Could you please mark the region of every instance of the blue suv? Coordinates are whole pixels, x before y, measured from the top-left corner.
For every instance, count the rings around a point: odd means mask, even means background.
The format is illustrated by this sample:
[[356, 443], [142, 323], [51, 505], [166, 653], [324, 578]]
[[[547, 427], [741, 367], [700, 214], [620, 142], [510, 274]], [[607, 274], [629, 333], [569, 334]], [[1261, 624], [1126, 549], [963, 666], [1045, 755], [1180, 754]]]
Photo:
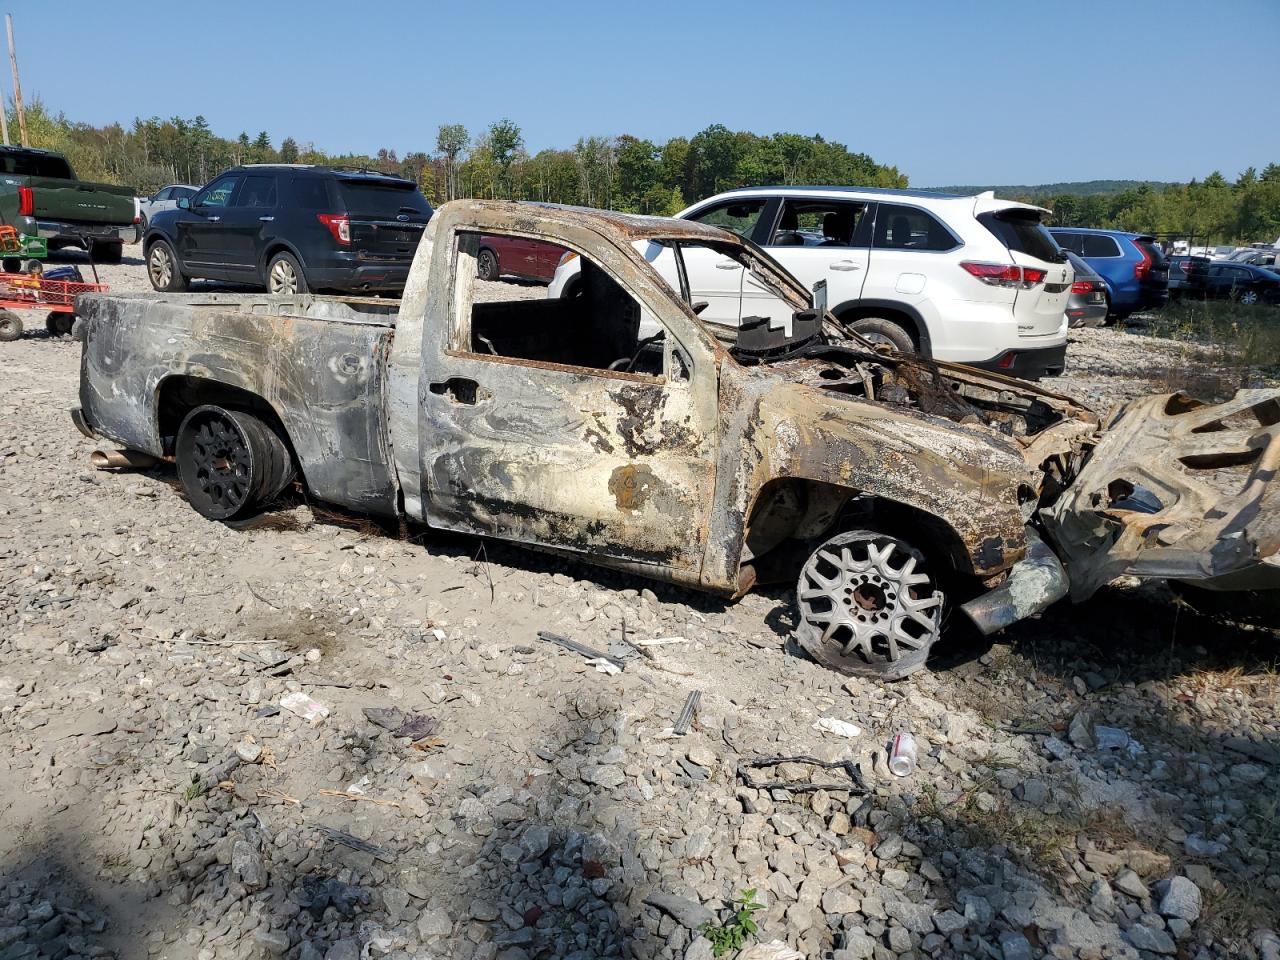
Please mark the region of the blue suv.
[[1137, 311], [1162, 307], [1168, 301], [1168, 264], [1154, 237], [1141, 234], [1101, 229], [1050, 227], [1050, 232], [1060, 247], [1081, 257], [1105, 281], [1109, 316], [1119, 320]]

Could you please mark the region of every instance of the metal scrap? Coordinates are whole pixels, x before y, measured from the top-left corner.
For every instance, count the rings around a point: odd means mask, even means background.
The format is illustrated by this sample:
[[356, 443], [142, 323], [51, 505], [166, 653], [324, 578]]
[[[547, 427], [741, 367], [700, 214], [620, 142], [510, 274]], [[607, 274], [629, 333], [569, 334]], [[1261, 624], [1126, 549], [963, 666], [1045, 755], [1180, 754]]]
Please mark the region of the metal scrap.
[[678, 736], [686, 735], [700, 706], [702, 691], [695, 690], [689, 694], [678, 718], [672, 729], [673, 733]]
[[546, 631], [539, 631], [537, 635], [540, 639], [551, 642], [586, 658], [588, 662], [595, 661], [602, 661], [613, 666], [620, 672], [625, 670], [625, 662], [584, 644], [580, 643], [569, 638]]
[[1208, 404], [1181, 393], [1144, 397], [1117, 409], [1104, 424], [1101, 437], [1064, 495], [1040, 513], [1046, 529], [1070, 576], [1072, 597], [1079, 602], [1121, 574], [1189, 581], [1209, 590], [1255, 590], [1280, 588], [1280, 452], [1280, 389], [1241, 390], [1224, 403]]
[[[737, 775], [747, 787], [759, 790], [783, 789], [793, 793], [824, 791], [845, 791], [855, 793], [865, 793], [868, 788], [860, 771], [852, 761], [846, 760], [829, 762], [806, 756], [750, 757], [737, 765]], [[772, 768], [787, 763], [807, 764], [825, 769], [843, 771], [848, 778], [847, 782], [818, 783], [790, 781], [757, 781], [752, 775], [751, 770], [756, 769]]]

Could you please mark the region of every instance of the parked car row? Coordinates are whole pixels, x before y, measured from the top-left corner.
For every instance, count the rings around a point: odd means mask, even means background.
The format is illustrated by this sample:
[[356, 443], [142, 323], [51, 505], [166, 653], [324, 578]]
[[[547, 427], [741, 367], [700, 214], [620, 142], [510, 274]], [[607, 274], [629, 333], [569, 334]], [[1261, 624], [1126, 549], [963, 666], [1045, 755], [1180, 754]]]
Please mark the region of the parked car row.
[[1175, 286], [1171, 276], [1171, 296], [1229, 300], [1248, 306], [1263, 304], [1280, 304], [1280, 275], [1266, 268], [1239, 261], [1211, 261], [1204, 258], [1184, 257], [1176, 266], [1180, 275]]
[[[924, 191], [812, 186], [743, 188], [707, 198], [678, 213], [678, 218], [728, 230], [766, 251], [811, 290], [824, 286], [826, 305], [839, 320], [874, 343], [1034, 379], [1063, 371], [1069, 326], [1092, 326], [1164, 305], [1169, 296], [1229, 297], [1245, 304], [1275, 301], [1274, 250], [1230, 251], [1230, 262], [1183, 255], [1167, 258], [1154, 236], [1118, 231], [1044, 226], [1049, 210], [993, 196], [953, 196]], [[419, 239], [434, 210], [412, 181], [371, 171], [265, 163], [231, 168], [203, 187], [175, 182], [136, 202], [148, 277], [157, 291], [182, 291], [195, 278], [260, 286], [277, 295], [315, 291], [400, 294]], [[705, 323], [737, 329], [751, 321], [784, 326], [792, 321], [789, 309], [752, 280], [742, 265], [706, 247], [678, 259], [672, 249], [648, 242], [642, 253], [674, 289], [686, 285]], [[581, 264], [573, 251], [540, 239], [482, 236], [475, 265], [480, 278], [546, 282], [551, 298], [579, 297]], [[29, 150], [25, 160], [10, 152], [1, 158], [14, 172], [71, 178], [65, 159]], [[16, 215], [38, 218], [29, 188], [18, 189]], [[105, 229], [90, 224], [86, 244], [108, 259], [110, 243], [91, 232]], [[70, 242], [62, 226], [35, 223], [56, 242]], [[45, 204], [59, 195], [44, 181], [38, 189]], [[124, 189], [91, 186], [107, 196]], [[0, 189], [0, 217], [7, 198]]]

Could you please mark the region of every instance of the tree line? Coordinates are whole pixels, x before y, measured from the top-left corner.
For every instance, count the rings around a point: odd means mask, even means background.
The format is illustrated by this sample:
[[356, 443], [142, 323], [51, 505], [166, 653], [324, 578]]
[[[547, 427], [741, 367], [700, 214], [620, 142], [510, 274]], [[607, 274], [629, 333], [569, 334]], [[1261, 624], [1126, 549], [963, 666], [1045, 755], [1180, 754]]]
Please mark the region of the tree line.
[[519, 199], [603, 207], [638, 213], [672, 214], [694, 200], [732, 187], [766, 184], [836, 183], [890, 187], [905, 187], [908, 179], [896, 169], [823, 137], [786, 133], [764, 136], [713, 125], [691, 137], [676, 137], [661, 143], [628, 135], [582, 137], [570, 148], [527, 151], [521, 127], [505, 117], [474, 133], [459, 123], [439, 126], [433, 150], [415, 150], [398, 157], [396, 150], [384, 148], [371, 155], [330, 153], [287, 136], [277, 144], [266, 130], [229, 139], [214, 134], [204, 116], [136, 119], [129, 125], [93, 126], [50, 112], [38, 100], [26, 108], [31, 144], [67, 154], [80, 178], [129, 184], [143, 196], [172, 181], [201, 185], [226, 168], [242, 163], [295, 162], [359, 168], [399, 175], [417, 182], [428, 199], [436, 203], [461, 197]]
[[[438, 126], [434, 145], [400, 155], [386, 147], [371, 154], [334, 154], [287, 136], [277, 142], [267, 130], [226, 139], [214, 133], [203, 116], [141, 119], [98, 127], [52, 113], [38, 99], [26, 108], [31, 144], [67, 154], [80, 178], [129, 184], [143, 196], [170, 182], [204, 183], [223, 170], [240, 163], [297, 162], [376, 170], [414, 180], [433, 204], [460, 197], [519, 199], [602, 207], [629, 212], [669, 215], [697, 200], [734, 187], [770, 184], [833, 184], [901, 188], [909, 184], [905, 173], [819, 135], [780, 133], [763, 136], [714, 124], [690, 137], [675, 137], [662, 142], [627, 135], [582, 137], [571, 147], [527, 151], [520, 125], [504, 117], [475, 132], [458, 123]], [[1102, 227], [1195, 237], [1209, 243], [1275, 241], [1280, 235], [1280, 165], [1270, 163], [1260, 172], [1250, 167], [1232, 183], [1217, 171], [1200, 181], [1161, 187], [1144, 184], [1112, 194], [1063, 194], [1017, 197], [1052, 208], [1055, 224]]]
[[1155, 234], [1162, 238], [1192, 237], [1198, 243], [1275, 243], [1280, 236], [1280, 164], [1269, 163], [1259, 173], [1255, 167], [1247, 168], [1233, 183], [1216, 171], [1201, 180], [1156, 187], [1144, 184], [1109, 195], [1062, 194], [1026, 200], [1052, 209], [1054, 225], [1099, 227]]

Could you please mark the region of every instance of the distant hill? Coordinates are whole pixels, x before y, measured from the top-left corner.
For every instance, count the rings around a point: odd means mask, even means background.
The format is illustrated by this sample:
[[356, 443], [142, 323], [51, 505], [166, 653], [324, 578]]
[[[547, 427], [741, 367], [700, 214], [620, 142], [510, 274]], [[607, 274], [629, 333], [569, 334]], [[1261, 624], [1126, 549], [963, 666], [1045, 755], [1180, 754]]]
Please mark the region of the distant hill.
[[1023, 197], [1040, 198], [1065, 194], [1082, 196], [1101, 195], [1114, 195], [1145, 185], [1157, 190], [1168, 186], [1169, 182], [1133, 180], [1094, 180], [1079, 182], [1068, 182], [1034, 185], [957, 185], [922, 189], [965, 195], [981, 193], [990, 190], [1003, 197]]

